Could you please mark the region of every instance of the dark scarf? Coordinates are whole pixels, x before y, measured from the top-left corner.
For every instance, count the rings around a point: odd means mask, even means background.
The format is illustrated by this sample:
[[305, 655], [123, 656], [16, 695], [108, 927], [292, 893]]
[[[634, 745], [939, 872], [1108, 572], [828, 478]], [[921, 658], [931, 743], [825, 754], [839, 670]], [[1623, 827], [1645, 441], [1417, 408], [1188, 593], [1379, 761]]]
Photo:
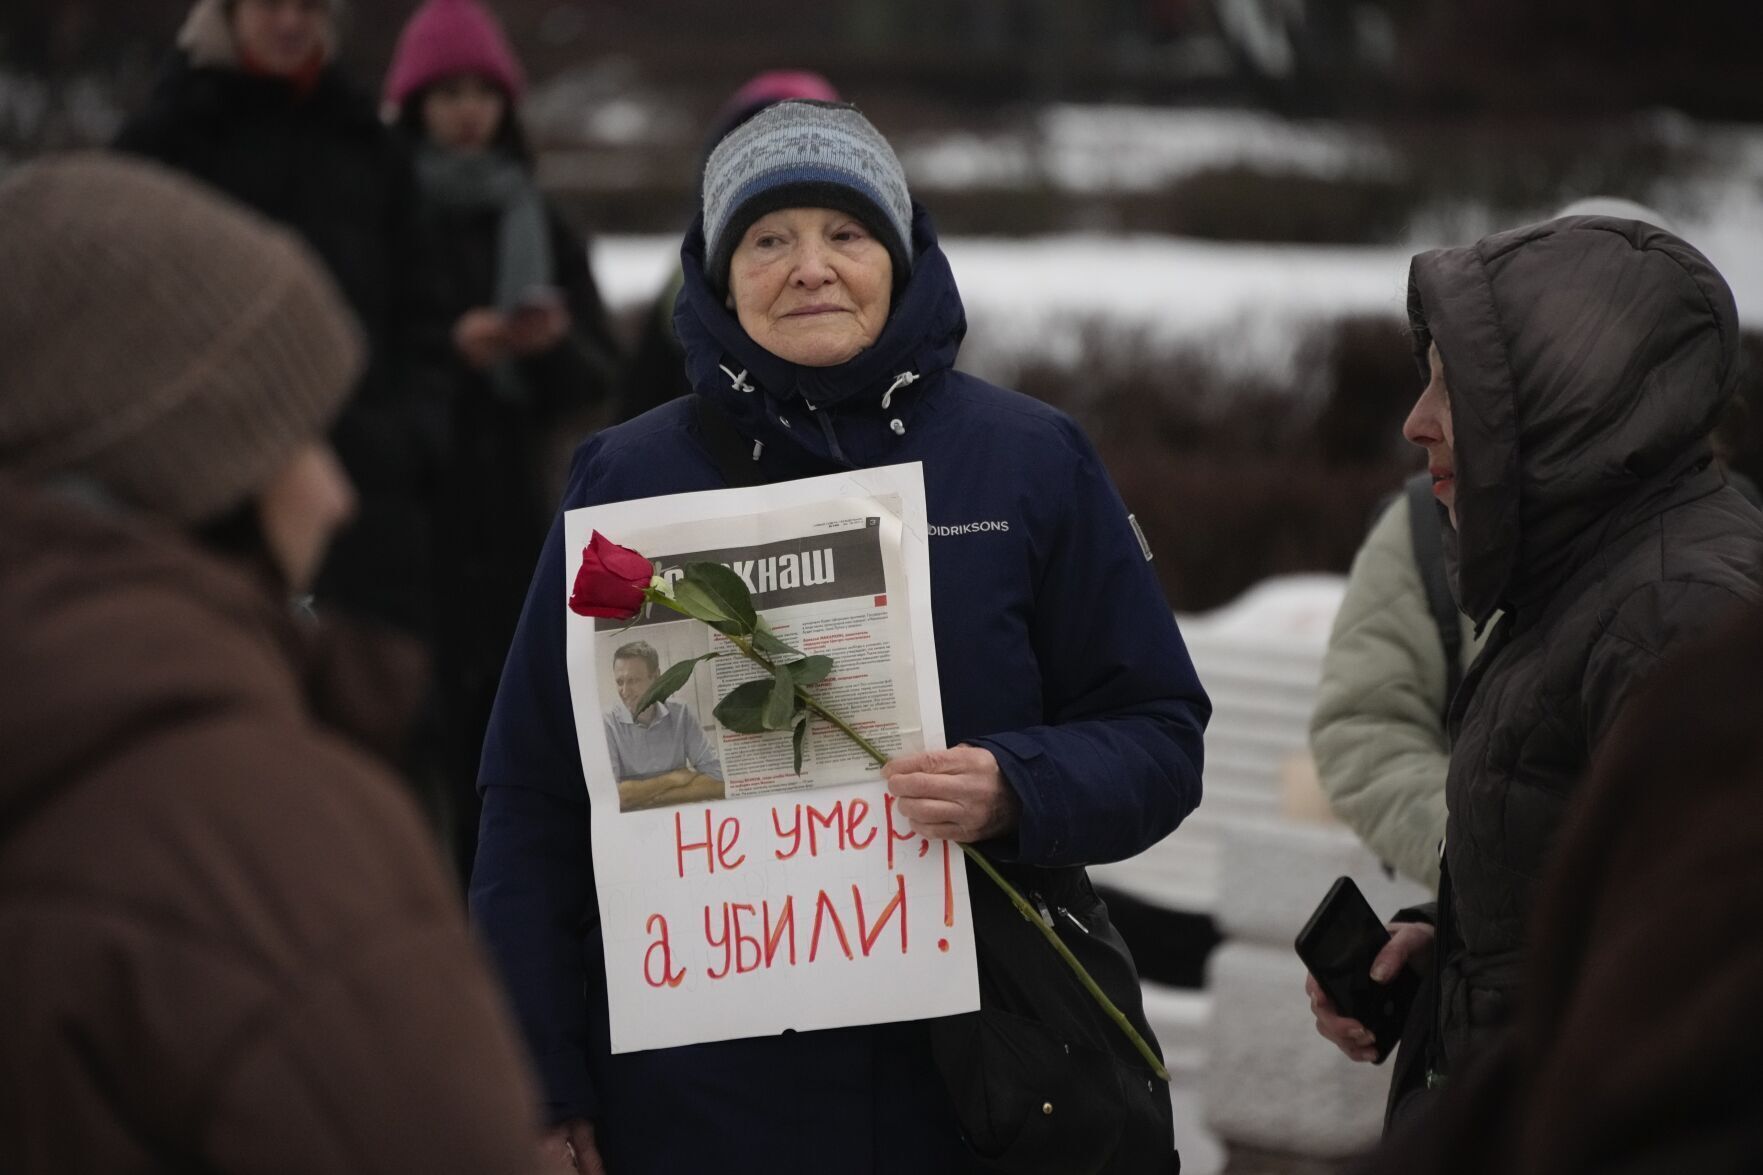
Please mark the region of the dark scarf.
[[[534, 288], [554, 285], [550, 232], [543, 199], [525, 166], [498, 152], [456, 152], [425, 144], [417, 154], [417, 172], [424, 195], [440, 206], [465, 210], [490, 210], [499, 213], [497, 264], [493, 306], [506, 315], [518, 308]], [[517, 402], [529, 396], [515, 361], [506, 359], [489, 370], [490, 380], [498, 395]]]

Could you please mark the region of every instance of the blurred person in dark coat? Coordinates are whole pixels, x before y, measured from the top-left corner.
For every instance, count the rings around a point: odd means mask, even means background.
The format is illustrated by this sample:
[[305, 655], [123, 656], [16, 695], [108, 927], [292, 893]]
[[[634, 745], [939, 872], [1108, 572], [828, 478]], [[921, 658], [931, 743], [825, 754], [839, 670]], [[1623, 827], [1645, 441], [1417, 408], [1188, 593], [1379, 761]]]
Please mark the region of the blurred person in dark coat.
[[428, 340], [443, 338], [445, 327], [429, 325], [428, 279], [416, 244], [416, 183], [408, 153], [379, 118], [371, 97], [335, 64], [340, 0], [197, 0], [178, 35], [177, 49], [144, 109], [125, 124], [114, 145], [191, 173], [299, 233], [327, 265], [367, 334], [368, 368], [334, 428], [333, 441], [361, 497], [357, 519], [339, 536], [318, 583], [319, 597], [427, 637], [434, 621], [433, 510], [445, 428], [444, 386], [436, 372], [447, 356]]
[[324, 270], [293, 235], [159, 166], [99, 153], [37, 162], [0, 182], [0, 336], [0, 666], [0, 1169], [15, 1174], [113, 1171], [517, 1173], [528, 1168], [534, 1143], [530, 1084], [515, 1035], [417, 813], [381, 760], [398, 749], [412, 688], [412, 649], [340, 645], [292, 610], [354, 498], [323, 435], [361, 368], [360, 334]]
[[[1408, 309], [1429, 382], [1404, 427], [1405, 436], [1426, 449], [1458, 603], [1479, 626], [1502, 614], [1451, 704], [1446, 843], [1438, 908], [1405, 912], [1370, 974], [1382, 982], [1408, 964], [1427, 977], [1407, 1024], [1392, 1080], [1390, 1121], [1397, 1121], [1472, 1060], [1521, 1007], [1527, 927], [1563, 820], [1594, 752], [1661, 659], [1707, 632], [1738, 606], [1757, 599], [1763, 568], [1763, 519], [1714, 465], [1709, 436], [1734, 393], [1739, 353], [1737, 314], [1728, 284], [1701, 254], [1670, 232], [1636, 220], [1575, 215], [1494, 235], [1473, 246], [1422, 253], [1411, 266]], [[1363, 1025], [1340, 1016], [1310, 981], [1318, 1030], [1356, 1060], [1376, 1056]]]
[[1754, 1081], [1763, 1059], [1763, 935], [1763, 800], [1763, 680], [1763, 612], [1754, 611], [1664, 666], [1610, 735], [1574, 807], [1539, 896], [1524, 977], [1525, 998], [1513, 1028], [1446, 1090], [1440, 1101], [1363, 1166], [1363, 1174], [1666, 1175], [1763, 1170], [1763, 1104]]
[[617, 351], [582, 240], [539, 193], [517, 111], [526, 80], [496, 18], [474, 0], [429, 0], [412, 15], [399, 37], [384, 87], [384, 106], [414, 153], [420, 194], [420, 239], [434, 283], [430, 292], [447, 336], [435, 342], [448, 353], [450, 441], [444, 460], [439, 512], [452, 558], [438, 607], [438, 660], [448, 726], [447, 772], [456, 808], [454, 847], [462, 877], [467, 875], [477, 836], [476, 769], [501, 667], [562, 482], [568, 456], [609, 394]]
[[[617, 421], [629, 421], [656, 406], [694, 392], [686, 371], [685, 352], [674, 328], [675, 305], [683, 284], [683, 273], [677, 265], [644, 316], [632, 351], [619, 376]], [[755, 75], [730, 95], [712, 119], [698, 162], [700, 174], [713, 149], [727, 134], [773, 103], [788, 99], [839, 101], [839, 94], [825, 77], [807, 70], [771, 70]]]

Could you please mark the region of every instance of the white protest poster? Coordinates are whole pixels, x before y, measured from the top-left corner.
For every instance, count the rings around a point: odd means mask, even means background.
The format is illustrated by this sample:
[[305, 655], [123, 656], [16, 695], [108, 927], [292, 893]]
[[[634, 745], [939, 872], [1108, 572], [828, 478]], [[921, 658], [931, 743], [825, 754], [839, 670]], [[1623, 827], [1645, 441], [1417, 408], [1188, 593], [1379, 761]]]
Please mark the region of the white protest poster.
[[[979, 996], [964, 863], [958, 846], [913, 835], [869, 758], [829, 721], [812, 722], [798, 773], [790, 730], [747, 735], [721, 728], [712, 711], [733, 687], [763, 674], [719, 632], [664, 608], [648, 606], [631, 622], [566, 614], [566, 653], [578, 742], [593, 811], [593, 846], [614, 1053], [778, 1033], [940, 1016], [976, 1010]], [[562, 608], [593, 532], [644, 555], [662, 577], [675, 577], [688, 562], [722, 563], [745, 581], [760, 615], [786, 644], [834, 660], [832, 674], [809, 689], [818, 702], [890, 755], [945, 745], [933, 636], [926, 517], [921, 465], [913, 463], [764, 486], [674, 495], [568, 511], [565, 516], [566, 576], [556, 604]], [[715, 650], [675, 695], [635, 716], [632, 712], [659, 670]]]

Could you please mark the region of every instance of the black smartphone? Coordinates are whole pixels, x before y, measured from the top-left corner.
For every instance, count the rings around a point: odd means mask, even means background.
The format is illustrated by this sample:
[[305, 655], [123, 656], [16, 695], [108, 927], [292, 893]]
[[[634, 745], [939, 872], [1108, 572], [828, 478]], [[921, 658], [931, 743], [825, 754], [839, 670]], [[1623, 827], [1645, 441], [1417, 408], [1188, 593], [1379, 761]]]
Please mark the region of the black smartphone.
[[1374, 1036], [1379, 1064], [1396, 1045], [1418, 986], [1418, 977], [1406, 966], [1387, 984], [1376, 983], [1369, 977], [1370, 966], [1391, 936], [1351, 878], [1344, 876], [1337, 879], [1295, 940], [1295, 950], [1337, 1010], [1363, 1024]]

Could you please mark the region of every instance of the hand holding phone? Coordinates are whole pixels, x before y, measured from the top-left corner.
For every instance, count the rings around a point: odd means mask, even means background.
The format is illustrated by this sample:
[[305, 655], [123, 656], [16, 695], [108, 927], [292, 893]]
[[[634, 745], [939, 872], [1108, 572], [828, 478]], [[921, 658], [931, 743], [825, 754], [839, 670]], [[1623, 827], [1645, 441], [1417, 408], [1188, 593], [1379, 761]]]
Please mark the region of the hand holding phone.
[[[1382, 1062], [1397, 1042], [1419, 983], [1416, 973], [1404, 964], [1382, 984], [1371, 978], [1372, 966], [1393, 938], [1350, 878], [1338, 878], [1295, 941], [1296, 951], [1309, 969], [1313, 985], [1328, 1001], [1335, 1015], [1313, 1002], [1321, 1032], [1351, 1056]], [[1404, 939], [1413, 938], [1412, 949], [1419, 949], [1422, 934], [1429, 943], [1431, 927], [1403, 928]], [[1360, 1029], [1371, 1036], [1369, 1042], [1359, 1035]]]
[[570, 320], [563, 292], [553, 286], [535, 285], [524, 291], [519, 301], [508, 313], [507, 322], [511, 346], [517, 355], [526, 355], [549, 349], [562, 339], [569, 329]]

